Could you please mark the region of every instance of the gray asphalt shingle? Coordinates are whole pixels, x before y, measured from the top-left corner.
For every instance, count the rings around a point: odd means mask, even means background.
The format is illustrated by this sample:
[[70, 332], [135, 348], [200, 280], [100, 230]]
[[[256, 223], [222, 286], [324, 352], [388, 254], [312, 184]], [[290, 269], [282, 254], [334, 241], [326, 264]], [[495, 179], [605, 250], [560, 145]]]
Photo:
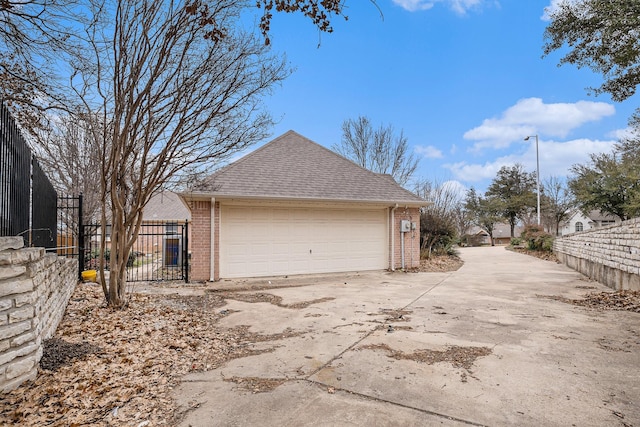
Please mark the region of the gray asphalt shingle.
[[323, 200], [402, 203], [427, 205], [425, 201], [397, 184], [391, 177], [374, 173], [359, 166], [347, 159], [293, 131], [289, 131], [251, 153], [221, 169], [206, 179], [201, 187], [194, 191], [203, 194], [209, 194], [214, 197], [245, 197], [285, 199]]

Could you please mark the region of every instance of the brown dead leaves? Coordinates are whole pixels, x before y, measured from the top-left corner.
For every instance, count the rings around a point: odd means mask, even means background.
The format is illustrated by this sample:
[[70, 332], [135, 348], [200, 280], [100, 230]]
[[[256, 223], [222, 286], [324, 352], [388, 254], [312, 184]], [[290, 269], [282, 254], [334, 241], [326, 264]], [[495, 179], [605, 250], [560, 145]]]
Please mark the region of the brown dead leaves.
[[360, 347], [361, 349], [380, 350], [387, 352], [388, 357], [398, 360], [410, 360], [422, 363], [431, 364], [443, 362], [447, 362], [457, 368], [463, 368], [469, 371], [477, 358], [486, 356], [492, 353], [491, 349], [487, 347], [471, 347], [451, 346], [442, 351], [438, 350], [419, 349], [411, 353], [405, 353], [401, 351], [395, 350], [385, 344], [373, 344]]
[[311, 305], [333, 300], [336, 298], [330, 297], [325, 297], [312, 300], [295, 303], [287, 304], [282, 303], [283, 298], [282, 297], [267, 293], [246, 293], [222, 292], [215, 295], [225, 298], [244, 302], [253, 303], [266, 302], [279, 307], [293, 309], [303, 309], [308, 307]]
[[98, 286], [82, 284], [77, 287], [53, 341], [47, 343], [43, 367], [37, 379], [3, 395], [0, 401], [0, 425], [42, 425], [61, 426], [84, 425], [105, 426], [175, 425], [175, 403], [171, 397], [171, 391], [183, 375], [189, 372], [214, 369], [229, 360], [274, 350], [266, 347], [255, 348], [254, 343], [273, 341], [300, 334], [291, 330], [267, 336], [250, 333], [248, 326], [224, 330], [215, 323], [230, 311], [218, 309], [225, 303], [222, 298], [214, 295], [194, 296], [149, 296], [134, 294], [127, 310], [113, 310], [104, 306], [102, 292]]
[[237, 384], [239, 388], [254, 394], [272, 391], [289, 380], [285, 378], [271, 378], [249, 377], [239, 377], [236, 376], [224, 379], [225, 382], [232, 382]]
[[613, 310], [628, 311], [640, 313], [640, 291], [626, 290], [611, 292], [595, 292], [587, 294], [583, 299], [571, 299], [560, 296], [549, 296], [539, 295], [539, 297], [550, 299], [588, 308], [603, 310]]
[[558, 263], [557, 258], [553, 252], [548, 251], [532, 250], [527, 248], [515, 247], [508, 246], [507, 249], [516, 252], [535, 257], [544, 260]]
[[445, 272], [456, 271], [463, 265], [463, 261], [459, 257], [452, 255], [435, 255], [428, 259], [422, 259], [420, 262], [420, 267], [409, 269], [410, 272]]
[[640, 291], [622, 290], [623, 291], [591, 293], [586, 295], [584, 299], [580, 300], [572, 300], [571, 302], [576, 305], [592, 308], [601, 309], [630, 311], [640, 313]]

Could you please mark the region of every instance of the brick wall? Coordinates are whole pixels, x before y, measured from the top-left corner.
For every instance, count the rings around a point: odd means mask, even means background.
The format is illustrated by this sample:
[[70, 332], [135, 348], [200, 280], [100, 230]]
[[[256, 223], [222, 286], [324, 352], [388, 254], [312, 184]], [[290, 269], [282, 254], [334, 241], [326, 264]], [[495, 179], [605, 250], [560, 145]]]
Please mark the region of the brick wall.
[[568, 266], [616, 290], [625, 289], [631, 289], [640, 290], [640, 217], [614, 225], [593, 229], [556, 238], [554, 245], [554, 251], [559, 260]]
[[43, 248], [22, 248], [24, 240], [20, 237], [0, 237], [0, 390], [5, 391], [15, 388], [24, 381], [35, 378], [42, 353], [42, 341], [52, 337], [65, 311], [66, 306], [78, 280], [77, 274], [78, 270], [77, 260], [59, 257], [54, 254], [46, 254]]
[[[419, 208], [407, 208], [400, 207], [394, 211], [395, 226], [392, 228], [395, 230], [394, 243], [394, 268], [398, 269], [402, 268], [402, 250], [400, 226], [402, 220], [407, 220], [416, 224], [416, 229], [404, 234], [405, 268], [418, 267], [420, 264], [420, 237], [419, 233], [420, 227], [420, 221]], [[391, 250], [391, 239], [390, 241], [390, 252]]]
[[[194, 281], [208, 281], [211, 277], [210, 265], [211, 259], [211, 201], [191, 201], [191, 207], [192, 219], [191, 228], [194, 232], [190, 241], [191, 255], [191, 270], [190, 279]], [[420, 224], [419, 208], [407, 208], [401, 207], [395, 210], [395, 237], [394, 248], [396, 269], [402, 268], [402, 250], [400, 224], [401, 220], [407, 220], [416, 224], [416, 229], [404, 234], [405, 242], [405, 268], [418, 267], [420, 263], [420, 238], [419, 234]], [[220, 203], [215, 201], [214, 248], [215, 252], [214, 279], [218, 281], [220, 268], [219, 260], [220, 214]]]
[[214, 213], [214, 279], [219, 281], [220, 277], [220, 203], [215, 201], [214, 208], [215, 206]]
[[211, 201], [191, 201], [191, 214], [192, 220], [191, 227], [193, 231], [190, 247], [191, 251], [191, 268], [190, 279], [194, 281], [205, 281], [210, 280], [211, 276], [210, 268], [211, 252], [211, 238], [210, 234], [211, 228]]

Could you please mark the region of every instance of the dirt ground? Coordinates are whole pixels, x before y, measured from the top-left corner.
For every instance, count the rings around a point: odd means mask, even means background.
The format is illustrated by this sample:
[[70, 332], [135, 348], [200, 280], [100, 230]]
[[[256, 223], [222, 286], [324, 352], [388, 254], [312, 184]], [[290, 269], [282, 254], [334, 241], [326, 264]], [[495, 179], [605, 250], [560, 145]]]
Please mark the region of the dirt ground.
[[[332, 300], [326, 297], [283, 305], [282, 299], [252, 282], [251, 286], [239, 286], [237, 290], [207, 291], [206, 286], [189, 286], [172, 284], [139, 286], [127, 310], [113, 310], [105, 306], [101, 288], [94, 284], [81, 284], [77, 286], [54, 338], [45, 342], [40, 374], [36, 380], [0, 397], [0, 425], [51, 426], [134, 426], [177, 425], [183, 415], [171, 394], [186, 373], [213, 370], [232, 360], [272, 351], [279, 346], [278, 341], [295, 336], [300, 333], [288, 329], [276, 334], [261, 334], [250, 332], [247, 326], [221, 328], [218, 322], [232, 313], [226, 306], [229, 300], [251, 303], [265, 302], [290, 309], [300, 309]], [[583, 299], [564, 299], [558, 296], [558, 301], [599, 310], [626, 310], [640, 312], [640, 292], [627, 291], [618, 293], [605, 292], [587, 293]], [[451, 349], [452, 354], [428, 353], [399, 353], [383, 346], [368, 348], [396, 359], [418, 359], [437, 362], [441, 358], [450, 358], [464, 368], [489, 350], [485, 348]], [[252, 383], [250, 378], [227, 378], [257, 393], [275, 386], [262, 380]], [[442, 269], [460, 267], [461, 260], [439, 260], [432, 266], [425, 264], [419, 271], [447, 271]], [[397, 320], [408, 313], [389, 313]]]

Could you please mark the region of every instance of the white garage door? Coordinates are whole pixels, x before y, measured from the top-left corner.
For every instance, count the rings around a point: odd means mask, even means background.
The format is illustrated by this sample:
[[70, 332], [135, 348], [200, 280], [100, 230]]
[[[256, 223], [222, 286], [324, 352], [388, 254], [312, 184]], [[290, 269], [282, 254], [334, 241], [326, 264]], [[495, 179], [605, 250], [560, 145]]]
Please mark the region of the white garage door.
[[355, 210], [304, 208], [223, 206], [221, 208], [220, 247], [220, 276], [228, 278], [352, 271], [383, 269], [388, 268], [388, 246], [387, 215], [385, 209], [359, 209]]

